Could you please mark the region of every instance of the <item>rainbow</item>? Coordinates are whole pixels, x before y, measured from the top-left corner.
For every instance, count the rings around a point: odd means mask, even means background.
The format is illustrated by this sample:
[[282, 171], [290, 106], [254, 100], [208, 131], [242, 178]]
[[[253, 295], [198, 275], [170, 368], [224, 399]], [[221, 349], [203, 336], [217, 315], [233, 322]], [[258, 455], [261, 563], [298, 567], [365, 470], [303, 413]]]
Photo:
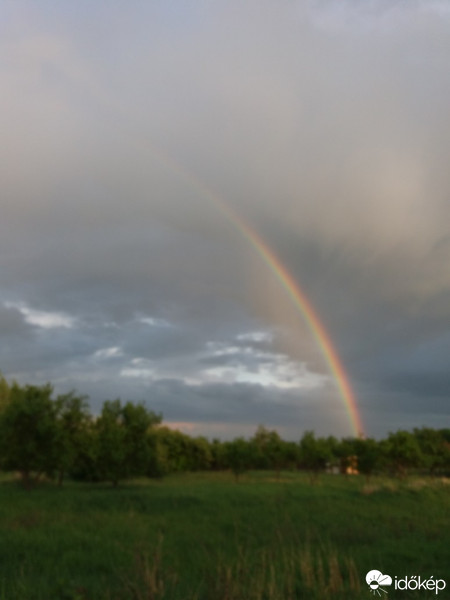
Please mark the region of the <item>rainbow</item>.
[[319, 346], [333, 376], [347, 413], [352, 433], [356, 437], [363, 436], [365, 431], [355, 397], [347, 374], [328, 334], [317, 313], [298, 283], [283, 264], [276, 254], [251, 226], [226, 203], [209, 185], [163, 150], [147, 142], [146, 147], [151, 149], [157, 160], [166, 166], [195, 189], [205, 198], [209, 200], [227, 220], [233, 224], [246, 240], [250, 243], [284, 288], [295, 306], [304, 318]]
[[358, 438], [364, 435], [364, 429], [351, 384], [332, 342], [326, 330], [309, 300], [296, 281], [275, 253], [252, 228], [234, 213], [227, 209], [228, 216], [245, 237], [253, 246], [266, 264], [271, 270], [287, 292], [294, 304], [303, 316], [316, 340], [327, 362], [347, 411], [353, 435]]
[[[276, 254], [250, 226], [228, 206], [212, 188], [190, 170], [161, 148], [156, 146], [146, 138], [144, 145], [147, 151], [150, 150], [155, 157], [160, 163], [165, 165], [195, 189], [203, 196], [211, 201], [228, 220], [233, 223], [241, 234], [254, 248], [282, 285], [305, 320], [318, 344], [333, 376], [347, 412], [352, 432], [356, 436], [364, 436], [364, 428], [355, 397], [349, 379], [331, 340], [319, 317], [297, 282]], [[100, 93], [100, 100], [127, 119], [127, 112], [115, 103], [111, 104], [109, 95]], [[144, 141], [141, 130], [136, 129], [136, 135], [134, 139]], [[95, 94], [99, 93], [97, 88]]]
[[304, 318], [319, 346], [333, 376], [347, 413], [352, 433], [355, 437], [362, 437], [365, 431], [354, 393], [347, 374], [328, 334], [317, 313], [297, 282], [275, 253], [249, 224], [228, 205], [202, 180], [167, 154], [161, 154], [165, 163], [169, 165], [205, 197], [209, 199], [226, 218], [229, 222], [233, 223], [245, 239], [252, 245], [264, 262], [274, 274], [288, 294], [295, 306]]

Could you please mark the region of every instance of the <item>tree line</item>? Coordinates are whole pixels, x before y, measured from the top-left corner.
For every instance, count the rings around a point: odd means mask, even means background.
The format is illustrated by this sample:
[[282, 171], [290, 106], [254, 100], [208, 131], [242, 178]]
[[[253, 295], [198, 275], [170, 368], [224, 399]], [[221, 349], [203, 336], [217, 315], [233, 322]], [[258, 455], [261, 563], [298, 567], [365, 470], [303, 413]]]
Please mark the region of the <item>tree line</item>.
[[61, 486], [65, 478], [93, 482], [108, 481], [116, 486], [122, 480], [142, 476], [158, 478], [174, 472], [208, 470], [232, 470], [237, 480], [245, 471], [257, 469], [273, 470], [278, 478], [283, 469], [301, 469], [307, 471], [312, 482], [323, 472], [358, 473], [370, 478], [373, 474], [384, 473], [404, 478], [412, 469], [433, 475], [450, 473], [450, 429], [415, 428], [412, 432], [400, 430], [389, 434], [386, 439], [318, 437], [311, 431], [306, 431], [298, 442], [283, 440], [276, 431], [259, 426], [251, 439], [239, 437], [231, 441], [211, 440], [201, 436], [194, 437], [163, 426], [162, 415], [149, 410], [145, 405], [117, 400], [103, 402], [100, 414], [94, 417], [90, 412], [87, 397], [72, 392], [54, 397], [53, 387], [49, 384], [43, 386], [10, 384], [0, 375], [0, 469], [19, 473], [23, 486], [30, 488], [43, 477], [53, 479]]

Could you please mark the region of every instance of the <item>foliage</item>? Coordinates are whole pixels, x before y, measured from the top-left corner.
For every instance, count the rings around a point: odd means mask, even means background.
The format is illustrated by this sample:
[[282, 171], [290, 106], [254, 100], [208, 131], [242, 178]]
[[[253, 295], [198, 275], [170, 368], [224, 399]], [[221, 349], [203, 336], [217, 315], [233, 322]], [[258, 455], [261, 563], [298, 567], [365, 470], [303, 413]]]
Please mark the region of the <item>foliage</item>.
[[255, 458], [253, 447], [248, 441], [241, 437], [239, 437], [224, 444], [225, 448], [226, 464], [231, 469], [235, 476], [236, 480], [254, 464]]
[[400, 430], [394, 433], [390, 433], [388, 437], [381, 446], [388, 466], [397, 476], [402, 477], [406, 476], [410, 468], [419, 466], [423, 458], [418, 441], [414, 435], [406, 431]]
[[156, 456], [159, 457], [159, 465], [154, 463], [152, 468], [156, 473], [165, 474], [170, 472], [189, 471], [206, 470], [210, 468], [212, 463], [212, 454], [209, 442], [206, 438], [200, 436], [193, 438], [179, 431], [171, 429], [167, 427], [158, 427], [153, 434], [153, 445], [156, 450]]
[[311, 481], [316, 480], [320, 472], [325, 470], [327, 463], [331, 460], [332, 455], [330, 446], [326, 439], [316, 438], [314, 432], [310, 431], [306, 431], [300, 441], [300, 464], [302, 467], [310, 472]]
[[254, 467], [264, 469], [272, 469], [276, 471], [277, 477], [279, 479], [281, 469], [287, 468], [290, 465], [295, 464], [298, 453], [296, 445], [282, 440], [276, 431], [270, 431], [261, 425], [257, 429], [253, 437], [250, 441], [253, 447]]
[[450, 467], [450, 445], [445, 436], [445, 430], [436, 430], [424, 427], [420, 429], [415, 428], [413, 434], [418, 444], [422, 459], [422, 465], [428, 470], [431, 475], [435, 475], [440, 471], [444, 471]]
[[16, 470], [20, 472], [24, 486], [29, 487], [40, 478], [43, 474], [52, 475], [56, 468], [58, 460], [58, 406], [52, 401], [51, 397], [53, 390], [49, 384], [40, 387], [28, 385], [22, 388], [15, 382], [10, 389], [8, 402], [0, 414], [0, 455], [2, 459], [3, 468], [7, 470]]
[[90, 438], [86, 435], [91, 419], [88, 409], [87, 400], [85, 396], [77, 396], [74, 390], [67, 394], [58, 396], [56, 403], [56, 408], [58, 417], [57, 422], [57, 454], [56, 465], [58, 473], [58, 482], [61, 486], [66, 473], [74, 469], [77, 459], [87, 448], [90, 442]]
[[359, 438], [354, 441], [354, 450], [357, 457], [357, 463], [359, 472], [365, 475], [368, 480], [379, 468], [381, 464], [381, 458], [380, 447], [376, 440], [369, 438], [363, 439]]
[[0, 372], [0, 413], [2, 412], [5, 407], [6, 407], [9, 400], [10, 394], [10, 386], [7, 381]]
[[210, 444], [211, 458], [211, 470], [223, 470], [227, 468], [227, 460], [225, 446], [218, 438], [214, 438]]
[[144, 405], [128, 402], [122, 406], [121, 400], [107, 401], [103, 404], [101, 415], [95, 420], [90, 416], [86, 397], [78, 395], [73, 391], [52, 399], [53, 389], [50, 384], [41, 387], [28, 385], [23, 387], [16, 383], [10, 385], [0, 377], [0, 458], [3, 469], [19, 471], [24, 485], [30, 487], [44, 475], [52, 479], [57, 473], [59, 484], [63, 482], [64, 476], [68, 474], [78, 479], [97, 481], [107, 478], [116, 486], [119, 480], [145, 473], [151, 460], [152, 446], [148, 434], [150, 429], [161, 422], [161, 416], [147, 409]]
[[126, 477], [131, 477], [140, 475], [144, 473], [148, 464], [151, 448], [148, 438], [148, 434], [151, 428], [161, 423], [162, 417], [149, 410], [142, 404], [134, 404], [128, 401], [122, 409], [122, 423], [124, 430]]
[[0, 375], [0, 466], [5, 470], [18, 471], [25, 486], [30, 487], [44, 475], [51, 479], [57, 477], [60, 486], [65, 478], [94, 482], [109, 481], [115, 486], [122, 480], [143, 476], [158, 478], [177, 472], [215, 470], [231, 470], [237, 480], [243, 473], [252, 469], [275, 471], [279, 480], [281, 470], [301, 468], [308, 471], [311, 482], [316, 481], [320, 473], [330, 470], [363, 475], [368, 479], [376, 474], [387, 473], [403, 478], [413, 470], [444, 475], [450, 473], [450, 429], [435, 430], [423, 427], [412, 432], [402, 431], [392, 433], [384, 440], [353, 438], [318, 437], [311, 431], [306, 431], [298, 443], [283, 440], [277, 432], [260, 425], [250, 439], [239, 438], [224, 442], [217, 439], [210, 441], [204, 437], [194, 437], [161, 425], [162, 416], [148, 409], [145, 405], [117, 400], [104, 402], [99, 417], [90, 415], [87, 398], [72, 391], [53, 399], [53, 386], [21, 386], [15, 382], [10, 384]]
[[150, 427], [159, 423], [161, 418], [141, 404], [135, 405], [129, 402], [122, 406], [120, 399], [113, 401], [106, 401], [103, 405], [102, 412], [95, 425], [97, 444], [97, 467], [101, 479], [109, 480], [116, 486], [119, 480], [142, 474], [147, 468], [150, 457], [151, 447], [147, 434]]

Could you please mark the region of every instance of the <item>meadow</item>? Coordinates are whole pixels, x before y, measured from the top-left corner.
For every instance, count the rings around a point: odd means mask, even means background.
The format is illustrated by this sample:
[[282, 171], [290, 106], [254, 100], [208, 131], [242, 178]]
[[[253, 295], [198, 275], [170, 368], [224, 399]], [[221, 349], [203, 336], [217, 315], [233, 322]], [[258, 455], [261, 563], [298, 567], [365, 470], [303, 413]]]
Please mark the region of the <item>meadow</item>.
[[[323, 475], [313, 485], [303, 472], [282, 472], [279, 481], [271, 472], [255, 471], [243, 475], [237, 483], [230, 472], [173, 474], [159, 481], [143, 479], [124, 483], [115, 488], [110, 485], [66, 482], [62, 489], [47, 481], [27, 492], [10, 477], [4, 476], [0, 484], [0, 599], [6, 600], [279, 600], [336, 598], [341, 599], [372, 598], [364, 577], [367, 571], [376, 569], [394, 576], [417, 575], [445, 579], [450, 589], [450, 487], [444, 479], [411, 477], [407, 479], [375, 478], [368, 483], [362, 476]], [[389, 598], [436, 598], [435, 592], [413, 592], [389, 590]], [[446, 588], [438, 597], [447, 598], [450, 590]]]

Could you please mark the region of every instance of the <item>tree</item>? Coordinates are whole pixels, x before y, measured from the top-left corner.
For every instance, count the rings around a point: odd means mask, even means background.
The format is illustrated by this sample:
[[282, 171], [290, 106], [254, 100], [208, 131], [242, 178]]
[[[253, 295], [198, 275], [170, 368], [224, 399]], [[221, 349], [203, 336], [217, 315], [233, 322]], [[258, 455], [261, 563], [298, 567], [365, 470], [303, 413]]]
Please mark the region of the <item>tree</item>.
[[149, 410], [142, 404], [134, 404], [128, 401], [122, 409], [122, 422], [124, 430], [125, 456], [125, 465], [126, 477], [136, 476], [145, 474], [148, 466], [149, 455], [151, 448], [149, 441], [148, 434], [150, 429], [161, 422], [162, 417]]
[[5, 408], [9, 400], [10, 394], [10, 386], [6, 380], [0, 372], [0, 412]]
[[194, 438], [190, 438], [190, 442], [188, 447], [189, 453], [189, 470], [196, 471], [210, 469], [212, 462], [212, 454], [209, 441], [204, 436], [199, 436]]
[[443, 441], [443, 445], [442, 454], [443, 452], [442, 468], [444, 469], [444, 473], [448, 476], [450, 473], [450, 428], [440, 429], [439, 432]]
[[171, 471], [171, 466], [168, 453], [168, 448], [164, 441], [164, 433], [162, 433], [165, 428], [154, 428], [148, 433], [149, 455], [145, 473], [148, 477], [155, 478], [161, 478], [170, 473]]
[[111, 481], [116, 487], [120, 479], [123, 479], [126, 474], [125, 461], [125, 450], [124, 429], [122, 425], [122, 410], [121, 401], [118, 399], [114, 401], [105, 401], [103, 405], [101, 415], [96, 421], [95, 428], [97, 435], [97, 450], [96, 455], [98, 470], [101, 479], [105, 479]]
[[418, 442], [414, 435], [406, 431], [400, 430], [394, 433], [390, 433], [387, 439], [383, 442], [382, 447], [384, 451], [384, 455], [389, 465], [397, 476], [401, 478], [406, 476], [410, 468], [419, 466], [422, 456]]
[[335, 437], [329, 437], [328, 442], [333, 456], [338, 458], [339, 462], [339, 472], [345, 475], [355, 474], [359, 471], [358, 466], [357, 450], [360, 439], [351, 437], [342, 439], [338, 442]]
[[363, 439], [359, 438], [354, 440], [354, 448], [358, 463], [358, 471], [365, 476], [368, 481], [373, 474], [379, 467], [381, 463], [381, 451], [379, 443], [375, 440], [371, 438]]
[[174, 430], [167, 427], [159, 427], [155, 433], [156, 439], [159, 446], [159, 453], [160, 459], [165, 462], [164, 472], [177, 472], [189, 470], [190, 466], [189, 448], [190, 442], [189, 436], [177, 430]]
[[428, 469], [431, 475], [435, 475], [437, 471], [444, 469], [448, 460], [448, 448], [445, 441], [444, 430], [437, 430], [425, 427], [420, 429], [416, 428], [413, 430], [413, 434], [419, 446], [422, 456], [423, 465]]
[[248, 441], [241, 437], [225, 443], [225, 453], [227, 465], [233, 472], [237, 482], [241, 474], [250, 468], [254, 459], [254, 453], [251, 445]]
[[211, 458], [211, 468], [214, 470], [220, 470], [226, 468], [226, 455], [225, 444], [217, 438], [214, 438], [210, 444]]
[[83, 481], [97, 482], [102, 480], [103, 476], [99, 464], [99, 457], [98, 430], [97, 425], [94, 419], [90, 418], [86, 423], [77, 440], [77, 451], [73, 463], [68, 471], [69, 475], [76, 480]]
[[142, 404], [136, 405], [128, 401], [123, 407], [119, 398], [118, 400], [104, 402], [101, 414], [95, 423], [96, 435], [96, 447], [98, 472], [101, 478], [111, 481], [116, 487], [120, 479], [147, 474], [151, 446], [148, 436], [148, 430], [152, 426], [161, 422], [161, 416], [150, 411]]
[[0, 414], [0, 451], [4, 469], [19, 471], [25, 487], [29, 488], [44, 474], [52, 476], [56, 468], [57, 460], [57, 450], [58, 428], [57, 421], [58, 407], [51, 397], [54, 389], [49, 384], [40, 387], [29, 385], [22, 387], [14, 382], [9, 391], [9, 398], [7, 403]]
[[58, 396], [56, 401], [57, 415], [57, 427], [58, 431], [57, 442], [57, 460], [58, 482], [61, 486], [66, 473], [75, 469], [76, 462], [83, 453], [89, 451], [88, 447], [91, 441], [88, 434], [88, 430], [91, 419], [87, 403], [87, 397], [83, 396], [78, 396], [73, 390], [67, 394]]
[[331, 458], [331, 451], [325, 439], [316, 439], [313, 431], [306, 431], [302, 437], [299, 444], [300, 450], [300, 465], [310, 472], [310, 479], [312, 484], [318, 477], [319, 473], [325, 469], [327, 464]]
[[254, 448], [254, 454], [257, 468], [266, 469], [275, 469], [277, 480], [279, 480], [281, 469], [285, 467], [290, 459], [287, 450], [287, 443], [282, 440], [276, 431], [270, 431], [260, 424], [257, 430], [251, 441]]

